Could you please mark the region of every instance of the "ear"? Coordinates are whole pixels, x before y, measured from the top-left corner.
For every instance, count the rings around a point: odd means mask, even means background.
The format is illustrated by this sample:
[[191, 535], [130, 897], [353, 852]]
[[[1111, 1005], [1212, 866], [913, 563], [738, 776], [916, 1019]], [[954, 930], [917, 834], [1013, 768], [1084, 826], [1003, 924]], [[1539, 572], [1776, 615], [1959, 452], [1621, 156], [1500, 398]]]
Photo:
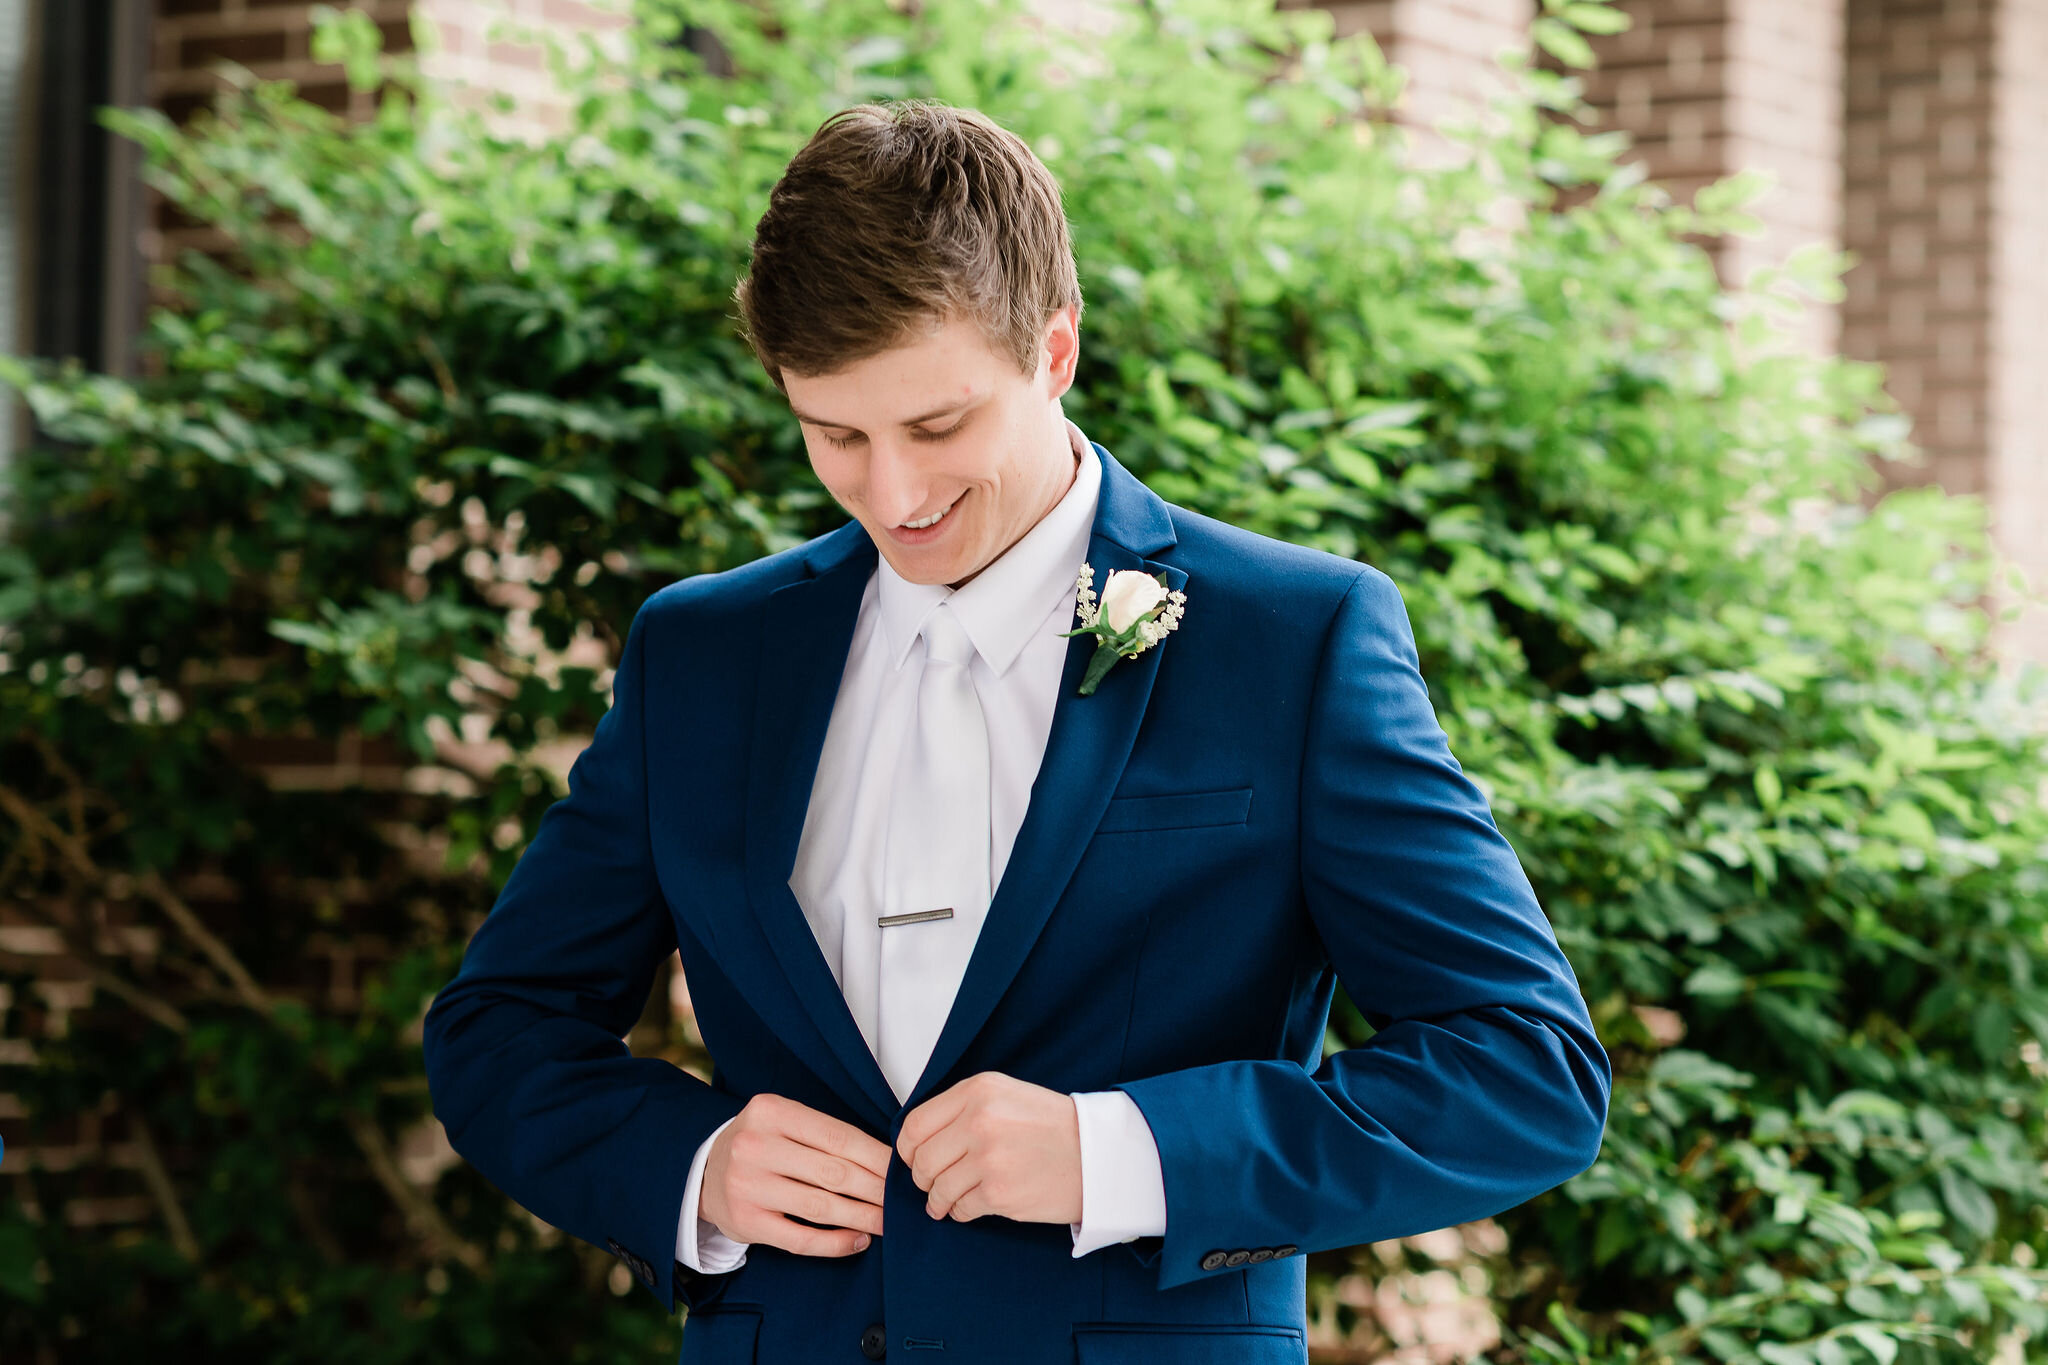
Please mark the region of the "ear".
[[1042, 363], [1047, 367], [1048, 399], [1058, 399], [1073, 385], [1078, 365], [1078, 310], [1070, 304], [1057, 311], [1048, 321], [1041, 342]]

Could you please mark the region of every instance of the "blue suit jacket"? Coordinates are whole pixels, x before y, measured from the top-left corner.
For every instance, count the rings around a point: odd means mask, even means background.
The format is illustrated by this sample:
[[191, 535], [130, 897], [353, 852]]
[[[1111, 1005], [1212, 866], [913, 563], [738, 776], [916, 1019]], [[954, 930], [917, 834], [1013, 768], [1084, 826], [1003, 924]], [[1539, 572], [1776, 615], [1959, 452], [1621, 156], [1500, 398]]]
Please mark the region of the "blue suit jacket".
[[[1448, 747], [1427, 697], [1402, 599], [1385, 574], [1357, 562], [1269, 539], [1164, 502], [1093, 442], [1104, 473], [1088, 554], [1099, 586], [1117, 569], [1154, 571], [1188, 595], [1182, 628], [1076, 696], [1093, 638], [1072, 639], [1046, 749], [1012, 856], [929, 1064], [907, 1104], [895, 1101], [787, 883], [863, 590], [878, 553], [858, 522], [743, 567], [666, 586], [635, 613], [616, 673], [613, 704], [424, 1023], [425, 1061], [434, 1107], [457, 1151], [504, 1192], [547, 1222], [618, 1255], [667, 1309], [687, 1303], [682, 1362], [894, 1360], [961, 1362], [1303, 1362], [1306, 1252], [1416, 1234], [1507, 1210], [1590, 1166], [1601, 1143], [1612, 1074], [1576, 982], [1513, 851]], [[851, 1258], [802, 1257], [757, 1243], [737, 1271], [704, 1276], [672, 1258], [686, 1174], [699, 1142], [761, 1091], [791, 1097], [893, 1143], [910, 1108], [983, 1069], [1061, 1091], [1123, 1089], [1150, 1123], [1163, 1164], [1167, 1233], [1073, 1257], [1065, 1224], [933, 1220], [899, 1156], [887, 1173], [883, 1236]], [[660, 963], [678, 947], [714, 1072], [710, 1083], [624, 1047]], [[1378, 1031], [1365, 1045], [1324, 1056], [1327, 1017], [1337, 979]]]

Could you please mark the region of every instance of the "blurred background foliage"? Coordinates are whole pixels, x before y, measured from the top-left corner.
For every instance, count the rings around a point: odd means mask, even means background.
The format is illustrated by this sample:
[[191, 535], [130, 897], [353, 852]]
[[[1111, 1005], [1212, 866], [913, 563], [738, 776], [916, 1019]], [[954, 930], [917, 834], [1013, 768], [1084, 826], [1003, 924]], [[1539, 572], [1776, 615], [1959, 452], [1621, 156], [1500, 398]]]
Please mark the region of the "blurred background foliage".
[[[417, 1019], [562, 783], [546, 746], [580, 742], [604, 707], [621, 624], [660, 585], [791, 546], [846, 519], [811, 477], [796, 424], [735, 333], [728, 297], [771, 183], [822, 117], [849, 102], [920, 95], [984, 110], [1024, 136], [1063, 184], [1088, 306], [1070, 416], [1167, 498], [1258, 531], [1379, 565], [1403, 588], [1440, 720], [1534, 879], [1618, 1069], [1607, 1142], [1596, 1165], [1450, 1253], [1425, 1238], [1310, 1257], [1319, 1360], [1386, 1353], [1371, 1282], [1453, 1260], [1500, 1320], [1493, 1361], [1917, 1362], [2008, 1353], [2044, 1326], [2048, 869], [2039, 677], [2000, 678], [1980, 603], [1993, 564], [1978, 500], [1918, 488], [1871, 501], [1870, 460], [1907, 455], [1907, 431], [1870, 367], [1806, 355], [1774, 339], [1800, 292], [1834, 289], [1841, 261], [1804, 258], [1741, 294], [1720, 287], [1698, 238], [1743, 227], [1739, 180], [1680, 208], [1617, 162], [1618, 138], [1588, 129], [1569, 74], [1523, 68], [1459, 166], [1415, 166], [1385, 116], [1401, 76], [1317, 10], [1157, 0], [1084, 49], [1002, 3], [644, 0], [631, 63], [557, 68], [579, 96], [571, 129], [539, 146], [500, 138], [432, 99], [357, 16], [330, 15], [319, 42], [382, 107], [358, 125], [250, 80], [185, 132], [145, 109], [103, 116], [145, 150], [151, 182], [236, 243], [226, 264], [192, 253], [145, 337], [158, 373], [134, 383], [8, 356], [0, 367], [48, 433], [12, 470], [0, 556], [0, 894], [87, 960], [105, 1001], [8, 1082], [41, 1125], [115, 1100], [160, 1217], [121, 1236], [69, 1228], [60, 1210], [100, 1185], [93, 1169], [17, 1172], [0, 1215], [0, 1357], [86, 1362], [201, 1350], [214, 1362], [608, 1361], [673, 1355], [678, 1328], [615, 1278], [613, 1258], [542, 1228], [458, 1163], [421, 1185], [393, 1157], [426, 1114]], [[247, 736], [388, 736], [433, 780], [403, 793], [270, 790], [234, 753]], [[389, 947], [355, 1010], [327, 1009], [290, 987], [311, 936]], [[1536, 37], [1567, 68], [1617, 16], [1603, 5], [1546, 0]], [[26, 975], [9, 970], [8, 1037], [37, 1031]], [[103, 946], [113, 923], [161, 936], [143, 963]], [[1329, 1047], [1362, 1042], [1370, 1028], [1340, 995]], [[733, 71], [709, 72], [683, 25], [717, 35]], [[703, 1063], [679, 1024], [655, 1040], [679, 1065]]]

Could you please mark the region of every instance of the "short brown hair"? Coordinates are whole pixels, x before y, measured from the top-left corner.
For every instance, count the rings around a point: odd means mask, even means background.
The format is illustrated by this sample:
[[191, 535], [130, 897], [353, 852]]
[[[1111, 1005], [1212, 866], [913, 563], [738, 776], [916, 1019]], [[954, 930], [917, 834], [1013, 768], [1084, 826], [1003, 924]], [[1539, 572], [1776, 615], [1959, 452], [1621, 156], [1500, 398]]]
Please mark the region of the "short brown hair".
[[1062, 307], [1083, 304], [1059, 185], [1022, 139], [979, 112], [922, 99], [856, 105], [829, 115], [785, 169], [756, 228], [749, 274], [734, 289], [744, 336], [779, 390], [784, 369], [800, 375], [826, 374], [912, 340], [956, 317], [976, 322], [995, 353], [1009, 355], [1027, 377], [1036, 370], [1044, 324]]

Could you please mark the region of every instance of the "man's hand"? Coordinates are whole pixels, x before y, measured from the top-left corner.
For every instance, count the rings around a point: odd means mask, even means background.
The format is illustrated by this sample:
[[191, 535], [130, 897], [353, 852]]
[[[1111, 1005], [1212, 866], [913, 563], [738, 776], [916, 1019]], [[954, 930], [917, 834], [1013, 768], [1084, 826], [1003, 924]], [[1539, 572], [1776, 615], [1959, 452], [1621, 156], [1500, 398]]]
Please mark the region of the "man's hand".
[[[715, 1139], [707, 1156], [698, 1213], [735, 1241], [766, 1244], [801, 1255], [846, 1256], [864, 1249], [865, 1235], [883, 1232], [883, 1199], [890, 1147], [864, 1131], [786, 1097], [764, 1092], [752, 1097], [734, 1121]], [[790, 1220], [792, 1216], [828, 1226], [816, 1229]]]
[[1081, 1163], [1078, 1114], [1072, 1096], [994, 1072], [981, 1072], [930, 1098], [906, 1116], [896, 1145], [916, 1184], [929, 1195], [927, 1209], [932, 1217], [968, 1221], [987, 1213], [1025, 1222], [1076, 1223], [1082, 1218]]

